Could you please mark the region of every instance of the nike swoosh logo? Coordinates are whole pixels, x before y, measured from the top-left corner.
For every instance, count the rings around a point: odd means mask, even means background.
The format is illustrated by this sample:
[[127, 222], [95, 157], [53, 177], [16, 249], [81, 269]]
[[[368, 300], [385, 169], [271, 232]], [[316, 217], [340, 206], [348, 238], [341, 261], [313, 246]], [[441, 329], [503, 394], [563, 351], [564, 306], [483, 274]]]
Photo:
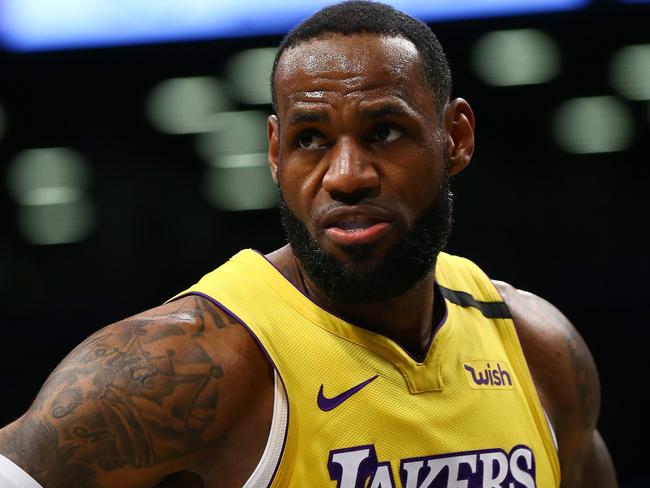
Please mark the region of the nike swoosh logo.
[[334, 397], [330, 398], [325, 397], [323, 391], [324, 385], [321, 384], [317, 399], [317, 403], [319, 408], [324, 411], [329, 411], [337, 407], [359, 391], [371, 382], [375, 380], [379, 375], [376, 375], [349, 389]]

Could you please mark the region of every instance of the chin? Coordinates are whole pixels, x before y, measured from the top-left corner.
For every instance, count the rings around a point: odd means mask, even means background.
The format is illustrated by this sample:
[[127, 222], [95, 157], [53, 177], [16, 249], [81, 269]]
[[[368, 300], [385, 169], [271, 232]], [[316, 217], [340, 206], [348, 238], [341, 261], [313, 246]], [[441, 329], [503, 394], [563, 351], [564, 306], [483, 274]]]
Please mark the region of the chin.
[[390, 251], [390, 247], [377, 244], [354, 245], [342, 246], [334, 244], [328, 244], [321, 241], [317, 241], [322, 251], [341, 266], [353, 272], [357, 272], [370, 271], [381, 266], [387, 255]]

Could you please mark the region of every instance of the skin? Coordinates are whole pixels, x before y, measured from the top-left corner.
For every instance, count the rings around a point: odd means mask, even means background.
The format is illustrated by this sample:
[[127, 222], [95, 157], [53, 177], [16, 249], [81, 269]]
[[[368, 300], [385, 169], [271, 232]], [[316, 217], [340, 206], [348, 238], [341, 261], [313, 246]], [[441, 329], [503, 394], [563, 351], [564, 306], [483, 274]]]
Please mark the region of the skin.
[[[268, 436], [273, 402], [272, 368], [250, 335], [224, 312], [200, 297], [186, 297], [101, 329], [72, 351], [46, 381], [28, 413], [0, 431], [0, 450], [46, 487], [240, 487], [257, 465]], [[438, 195], [447, 154], [450, 174], [458, 174], [469, 162], [473, 152], [474, 118], [470, 107], [462, 98], [447, 102], [444, 113], [438, 114], [431, 91], [422, 80], [419, 54], [408, 40], [366, 34], [346, 37], [336, 35], [299, 44], [282, 55], [276, 77], [279, 115], [269, 117], [269, 158], [271, 171], [292, 211], [306, 224], [313, 237], [342, 263], [367, 270], [381, 260], [391, 242], [408, 228]], [[563, 488], [609, 488], [617, 486], [611, 459], [596, 429], [600, 398], [597, 370], [586, 346], [571, 323], [547, 301], [500, 282], [494, 282], [511, 311], [538, 393], [558, 436]], [[359, 325], [393, 338], [414, 354], [422, 354], [431, 333], [432, 319], [440, 308], [434, 302], [432, 273], [401, 295], [385, 302], [353, 306], [332, 302], [310, 281], [288, 245], [267, 256], [295, 286], [312, 298]], [[369, 245], [367, 256], [360, 260], [327, 233], [325, 221], [329, 209], [342, 204], [363, 213], [368, 206], [380, 207], [390, 220], [387, 230]]]
[[0, 452], [20, 466], [45, 487], [158, 487], [242, 486], [263, 452], [270, 425], [273, 397], [273, 381], [270, 367], [254, 342], [238, 323], [202, 298], [187, 297], [103, 328], [91, 336], [68, 355], [46, 381], [29, 411], [16, 421], [0, 431]]

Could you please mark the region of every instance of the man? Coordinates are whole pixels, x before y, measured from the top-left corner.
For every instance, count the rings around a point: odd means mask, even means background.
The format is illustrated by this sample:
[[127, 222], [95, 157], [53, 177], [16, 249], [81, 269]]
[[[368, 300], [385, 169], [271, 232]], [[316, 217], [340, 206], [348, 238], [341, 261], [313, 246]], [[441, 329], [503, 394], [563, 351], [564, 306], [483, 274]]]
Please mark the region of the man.
[[548, 302], [500, 282], [492, 282], [468, 260], [441, 253], [450, 231], [451, 201], [448, 179], [469, 164], [473, 151], [474, 116], [466, 100], [449, 98], [451, 80], [445, 57], [433, 33], [423, 24], [381, 3], [351, 2], [324, 9], [293, 30], [281, 44], [272, 75], [275, 113], [268, 123], [270, 169], [282, 196], [281, 213], [289, 244], [265, 256], [245, 250], [167, 304], [102, 329], [74, 349], [50, 376], [28, 412], [0, 432], [0, 477], [8, 487], [89, 487], [216, 486], [367, 487], [613, 487], [617, 485], [609, 454], [596, 429], [599, 404], [598, 376], [589, 351], [568, 320]]

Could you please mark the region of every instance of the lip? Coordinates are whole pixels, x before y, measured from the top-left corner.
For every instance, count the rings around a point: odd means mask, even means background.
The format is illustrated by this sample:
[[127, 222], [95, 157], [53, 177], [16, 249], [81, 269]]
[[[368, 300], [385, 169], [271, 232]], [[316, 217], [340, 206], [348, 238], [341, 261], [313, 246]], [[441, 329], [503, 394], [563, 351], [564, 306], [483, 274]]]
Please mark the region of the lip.
[[339, 245], [360, 245], [373, 243], [388, 233], [392, 223], [390, 217], [387, 212], [382, 209], [377, 207], [361, 206], [347, 206], [343, 207], [338, 207], [328, 212], [323, 221], [323, 225], [327, 237]]
[[333, 241], [341, 245], [359, 245], [370, 244], [379, 239], [383, 236], [388, 233], [390, 224], [386, 222], [381, 222], [360, 230], [347, 230], [336, 227], [331, 227], [326, 229], [325, 234]]

